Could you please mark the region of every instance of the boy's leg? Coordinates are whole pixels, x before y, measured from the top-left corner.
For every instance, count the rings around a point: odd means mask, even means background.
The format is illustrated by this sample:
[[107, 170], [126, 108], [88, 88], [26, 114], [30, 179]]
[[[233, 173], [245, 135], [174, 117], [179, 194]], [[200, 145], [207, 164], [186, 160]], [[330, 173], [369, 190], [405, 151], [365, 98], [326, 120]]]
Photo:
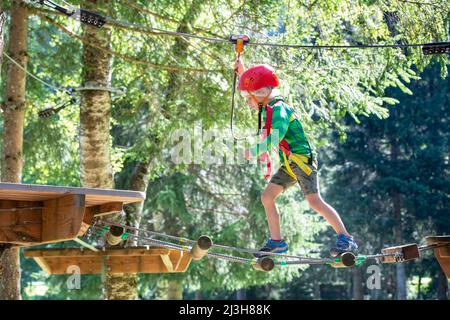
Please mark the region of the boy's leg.
[[334, 230], [338, 235], [343, 234], [347, 236], [350, 236], [345, 227], [339, 215], [334, 208], [324, 201], [321, 196], [319, 192], [305, 195], [305, 197], [308, 202], [310, 207], [326, 219], [327, 222], [332, 226]]
[[314, 166], [309, 166], [313, 170], [309, 176], [304, 173], [301, 169], [294, 165], [293, 169], [297, 177], [302, 190], [311, 208], [324, 217], [328, 223], [332, 226], [338, 237], [336, 244], [330, 251], [333, 256], [343, 252], [350, 251], [355, 252], [358, 247], [352, 236], [348, 232], [339, 215], [334, 208], [325, 202], [320, 195], [317, 169], [317, 162]]
[[[279, 215], [275, 203], [277, 197], [287, 188], [295, 184], [296, 180], [292, 179], [284, 170], [280, 169], [272, 178], [262, 193], [261, 198], [262, 204], [264, 206], [270, 233], [270, 237], [264, 246], [258, 250], [264, 252], [283, 253], [288, 251], [288, 244], [282, 238]], [[258, 258], [264, 256], [264, 253], [254, 253], [254, 256]]]
[[334, 230], [338, 235], [343, 234], [346, 236], [350, 236], [345, 227], [339, 215], [334, 208], [324, 201], [320, 195], [318, 178], [318, 174], [316, 168], [317, 162], [315, 166], [307, 165], [313, 170], [309, 176], [304, 172], [297, 166], [293, 163], [293, 169], [298, 179], [301, 188], [310, 207], [315, 211], [325, 218], [326, 221], [331, 225]]
[[280, 226], [280, 221], [278, 212], [275, 203], [276, 199], [284, 190], [283, 186], [273, 183], [269, 183], [264, 190], [261, 195], [261, 200], [265, 210], [266, 215], [270, 233], [270, 238], [274, 240], [281, 240], [282, 238]]

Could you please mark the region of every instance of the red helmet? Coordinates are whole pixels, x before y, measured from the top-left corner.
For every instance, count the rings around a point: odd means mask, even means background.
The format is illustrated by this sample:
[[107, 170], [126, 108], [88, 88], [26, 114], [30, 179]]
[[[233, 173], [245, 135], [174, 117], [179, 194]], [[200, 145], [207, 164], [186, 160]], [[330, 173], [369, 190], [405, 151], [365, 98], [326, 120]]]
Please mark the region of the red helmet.
[[266, 64], [262, 64], [251, 67], [247, 70], [240, 76], [239, 85], [239, 90], [252, 91], [258, 90], [264, 87], [276, 87], [280, 84], [277, 76], [276, 76], [274, 68]]

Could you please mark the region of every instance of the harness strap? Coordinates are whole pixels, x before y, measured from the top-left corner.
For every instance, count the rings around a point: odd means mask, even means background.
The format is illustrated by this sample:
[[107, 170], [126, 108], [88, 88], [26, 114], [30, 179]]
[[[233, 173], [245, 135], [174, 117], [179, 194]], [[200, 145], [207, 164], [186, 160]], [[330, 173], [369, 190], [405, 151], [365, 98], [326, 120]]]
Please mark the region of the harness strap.
[[[307, 164], [313, 165], [312, 159], [304, 155], [298, 154], [293, 154], [290, 149], [290, 147], [286, 140], [283, 138], [280, 142], [278, 146], [281, 151], [282, 151], [284, 163], [287, 172], [293, 179], [298, 180], [290, 165], [289, 160], [293, 161], [297, 166], [309, 176], [313, 171]], [[267, 137], [270, 133], [272, 126], [272, 122], [273, 106], [266, 105], [266, 119], [264, 128], [265, 130], [261, 138], [262, 140]], [[266, 173], [264, 178], [266, 179], [270, 178], [271, 174], [271, 161], [268, 152], [263, 154], [266, 164]], [[291, 122], [296, 119], [294, 115], [292, 115], [289, 121]], [[278, 100], [274, 105], [278, 103]]]

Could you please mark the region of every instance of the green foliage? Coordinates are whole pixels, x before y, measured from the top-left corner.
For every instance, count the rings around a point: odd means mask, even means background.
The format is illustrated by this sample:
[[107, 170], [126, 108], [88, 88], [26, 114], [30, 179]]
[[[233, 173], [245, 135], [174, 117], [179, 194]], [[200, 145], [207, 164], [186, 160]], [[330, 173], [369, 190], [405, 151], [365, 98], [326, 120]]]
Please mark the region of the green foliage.
[[[258, 247], [266, 237], [266, 222], [259, 198], [263, 183], [254, 167], [237, 166], [175, 165], [169, 160], [170, 135], [176, 128], [191, 129], [200, 120], [204, 129], [227, 129], [229, 124], [230, 94], [233, 76], [234, 48], [228, 43], [211, 43], [201, 40], [158, 35], [113, 26], [111, 50], [115, 56], [112, 65], [112, 87], [126, 87], [126, 96], [113, 100], [111, 134], [113, 163], [117, 185], [126, 189], [135, 163], [150, 161], [148, 197], [144, 207], [143, 227], [156, 228], [147, 220], [157, 219], [158, 231], [194, 238], [202, 234], [210, 234], [216, 242], [242, 247]], [[390, 121], [389, 113], [398, 109], [389, 107], [403, 100], [388, 88], [397, 88], [411, 96], [413, 83], [432, 60], [438, 62], [442, 78], [447, 74], [448, 56], [424, 56], [419, 48], [389, 49], [302, 50], [276, 47], [247, 46], [244, 56], [245, 64], [268, 63], [275, 66], [282, 81], [281, 88], [290, 103], [300, 111], [305, 128], [315, 145], [336, 152], [336, 159], [351, 161], [351, 166], [341, 168], [338, 176], [324, 180], [323, 187], [342, 185], [358, 188], [359, 192], [331, 197], [345, 213], [348, 208], [359, 234], [373, 235], [367, 242], [372, 250], [384, 244], [377, 235], [394, 223], [387, 214], [373, 217], [373, 226], [366, 224], [366, 216], [358, 213], [385, 210], [383, 188], [400, 188], [403, 193], [415, 194], [407, 205], [422, 209], [409, 214], [425, 221], [429, 199], [419, 195], [425, 194], [436, 203], [436, 221], [446, 208], [442, 190], [447, 184], [429, 167], [416, 166], [399, 176], [394, 174], [416, 159], [434, 163], [442, 150], [442, 123], [437, 120], [424, 130], [417, 124], [406, 127], [404, 121], [396, 132], [406, 139], [420, 138], [406, 150], [401, 165], [386, 171], [380, 164], [386, 164], [384, 152], [367, 143], [367, 126], [380, 135], [399, 121], [381, 122], [372, 116]], [[320, 44], [422, 43], [447, 40], [449, 1], [434, 1], [437, 7], [407, 4], [396, 1], [361, 1], [327, 0], [295, 2], [266, 0], [262, 1], [146, 1], [129, 0], [110, 4], [108, 15], [121, 20], [168, 30], [183, 30], [205, 36], [228, 38], [229, 34], [248, 33], [253, 42]], [[27, 113], [24, 143], [24, 182], [79, 186], [78, 105], [65, 109], [57, 117], [43, 120], [37, 118], [37, 111], [63, 102], [69, 98], [28, 77], [27, 86]], [[32, 13], [29, 25], [29, 57], [28, 70], [55, 86], [80, 86], [82, 43], [67, 32]], [[213, 296], [221, 287], [230, 290], [251, 286], [288, 281], [299, 275], [310, 284], [329, 270], [313, 274], [308, 271], [285, 268], [269, 274], [258, 273], [246, 266], [206, 260], [194, 265], [187, 275], [176, 275], [185, 282], [187, 290], [206, 290]], [[313, 236], [325, 228], [322, 220], [308, 213], [304, 203], [298, 201], [297, 190], [285, 194], [280, 200], [284, 228], [293, 252], [308, 253], [318, 248]], [[99, 277], [88, 277], [87, 290], [73, 296], [60, 285], [62, 277], [52, 282], [47, 297], [98, 298]], [[256, 114], [245, 107], [237, 94], [238, 105], [236, 115], [237, 127], [254, 128]], [[427, 109], [420, 105], [410, 106], [419, 120], [438, 112], [435, 106], [447, 97], [443, 93], [427, 103]], [[154, 295], [154, 281], [163, 276], [142, 276], [140, 286], [142, 298]], [[50, 17], [76, 35], [82, 36], [80, 23], [61, 16]], [[352, 154], [340, 153], [337, 147], [346, 137], [348, 131], [349, 141], [361, 148]], [[34, 279], [49, 282], [34, 266], [24, 277], [24, 287]], [[201, 68], [209, 72], [170, 72], [164, 67]], [[352, 172], [364, 166], [362, 185], [355, 181]], [[3, 63], [1, 83], [4, 88], [7, 66]], [[303, 297], [312, 297], [314, 289], [308, 286]], [[408, 176], [422, 169], [423, 176]], [[331, 141], [327, 132], [337, 133]], [[153, 13], [136, 9], [136, 4]], [[382, 177], [372, 175], [378, 170], [383, 173]], [[4, 125], [0, 116], [0, 131]]]
[[[403, 243], [423, 243], [424, 236], [445, 234], [449, 231], [448, 208], [449, 177], [448, 156], [449, 138], [448, 129], [449, 81], [435, 78], [439, 72], [438, 65], [425, 70], [422, 80], [412, 83], [413, 96], [407, 96], [398, 91], [390, 90], [390, 94], [399, 101], [398, 106], [391, 110], [390, 117], [383, 121], [371, 118], [367, 119], [349, 131], [347, 141], [341, 145], [335, 145], [326, 152], [326, 173], [329, 183], [326, 195], [338, 210], [361, 246], [361, 252], [377, 252], [384, 247], [398, 245], [394, 236], [394, 229], [401, 230]], [[407, 264], [407, 276], [412, 280], [415, 275], [433, 280], [419, 298], [436, 298], [436, 282], [439, 269], [430, 252], [417, 262]], [[383, 278], [381, 298], [391, 298], [390, 284], [395, 270], [387, 265], [383, 269]], [[399, 192], [401, 199], [401, 222], [394, 216], [392, 192]], [[398, 158], [393, 160], [393, 145], [398, 145]], [[333, 140], [337, 141], [336, 135]]]

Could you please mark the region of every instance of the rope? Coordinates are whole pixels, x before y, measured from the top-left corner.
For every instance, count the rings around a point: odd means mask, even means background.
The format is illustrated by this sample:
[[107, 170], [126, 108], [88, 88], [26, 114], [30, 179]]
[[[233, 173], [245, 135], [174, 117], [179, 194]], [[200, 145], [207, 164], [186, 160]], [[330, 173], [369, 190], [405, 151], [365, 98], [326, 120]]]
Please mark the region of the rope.
[[121, 97], [125, 95], [126, 88], [117, 88], [106, 86], [87, 85], [82, 87], [70, 87], [66, 88], [53, 85], [43, 80], [37, 76], [27, 70], [22, 65], [14, 59], [4, 52], [4, 56], [6, 57], [14, 64], [22, 70], [28, 75], [46, 86], [56, 91], [63, 92], [69, 95], [73, 95], [74, 92], [89, 91], [93, 90], [102, 91], [106, 91], [117, 94], [117, 97]]
[[[192, 247], [187, 247], [182, 245], [174, 244], [169, 242], [158, 240], [137, 235], [131, 234], [128, 236], [137, 240], [144, 240], [149, 243], [162, 247], [170, 249], [173, 249], [185, 252], [190, 253]], [[249, 259], [238, 257], [223, 254], [215, 253], [208, 253], [208, 257], [226, 260], [239, 263], [251, 263], [255, 259]], [[97, 225], [91, 226], [97, 229], [102, 229], [102, 227]], [[195, 243], [196, 241], [189, 240]]]
[[207, 257], [208, 256], [209, 257], [226, 260], [233, 262], [245, 264], [247, 264], [251, 263], [255, 261], [254, 259], [250, 259], [232, 256], [223, 254], [215, 253], [208, 253]]
[[[307, 259], [316, 261], [320, 261], [323, 259], [294, 255], [290, 255], [279, 253], [275, 253], [255, 250], [240, 248], [229, 246], [217, 244], [213, 244], [211, 248], [224, 249], [224, 250], [233, 251], [244, 253], [255, 254], [262, 254], [270, 256], [274, 256], [282, 258], [298, 259], [302, 260]], [[116, 226], [121, 227], [125, 229], [147, 233], [162, 237], [166, 237], [166, 238], [182, 242], [190, 243], [191, 244], [195, 244], [197, 241], [180, 237], [165, 234], [147, 230], [128, 226], [124, 224], [103, 221], [100, 223], [111, 226]]]
[[[247, 253], [262, 253], [268, 256], [278, 256], [284, 258], [294, 258], [298, 260], [293, 260], [275, 261], [275, 265], [283, 266], [292, 265], [323, 265], [332, 263], [336, 261], [336, 258], [313, 258], [290, 255], [264, 252], [219, 245], [213, 245], [212, 247], [224, 249], [229, 249], [240, 252]], [[190, 253], [192, 247], [188, 247], [164, 241], [133, 234], [128, 235], [136, 240], [143, 240], [147, 243], [142, 244], [152, 244], [160, 247], [178, 250]], [[207, 256], [213, 258], [220, 259], [243, 264], [254, 264], [257, 259], [251, 259], [212, 252], [208, 252]], [[106, 222], [105, 224], [112, 226], [119, 226], [125, 229], [129, 229], [151, 233], [161, 236], [169, 237], [172, 239], [177, 239], [182, 242], [196, 243], [196, 241], [168, 235], [151, 231], [148, 231], [133, 227], [129, 227], [125, 225], [116, 223], [110, 223]], [[390, 256], [402, 256], [398, 253], [386, 253], [388, 254], [362, 255], [356, 256], [357, 265], [369, 259], [377, 259]], [[102, 226], [95, 224], [90, 227], [98, 229], [105, 230]], [[422, 248], [425, 250], [430, 249], [431, 246], [426, 246]]]
[[144, 30], [152, 31], [156, 31], [158, 35], [168, 35], [173, 36], [190, 38], [194, 38], [210, 42], [218, 43], [223, 42], [228, 42], [228, 39], [207, 37], [191, 34], [183, 32], [171, 31], [163, 29], [146, 26], [140, 24], [132, 23], [115, 19], [109, 17], [105, 17], [106, 21], [120, 26], [127, 27], [138, 28]]
[[180, 237], [173, 236], [165, 234], [139, 228], [128, 226], [124, 224], [116, 223], [105, 221], [101, 221], [101, 224], [104, 224], [110, 226], [116, 226], [124, 228], [130, 230], [142, 232], [155, 235], [158, 236], [178, 241], [184, 241], [188, 243], [194, 244], [197, 242], [196, 241]]
[[354, 48], [363, 49], [372, 48], [376, 49], [383, 48], [397, 48], [418, 47], [422, 47], [426, 45], [430, 45], [435, 43], [428, 43], [406, 44], [380, 44], [346, 45], [311, 45], [289, 44], [267, 43], [256, 42], [247, 44], [253, 46], [260, 46], [279, 47], [301, 49], [350, 49]]
[[[185, 252], [190, 253], [192, 247], [188, 247], [181, 245], [174, 244], [169, 242], [157, 240], [132, 234], [128, 236], [136, 240], [144, 240], [149, 243], [165, 248], [173, 249]], [[223, 254], [220, 253], [208, 252], [207, 256], [212, 258], [219, 259], [242, 264], [255, 264], [257, 259], [251, 259]], [[283, 265], [306, 264], [316, 265], [319, 264], [325, 264], [329, 262], [329, 259], [320, 259], [316, 260], [312, 259], [303, 259], [305, 260], [287, 261], [275, 262], [276, 265]], [[95, 228], [101, 229], [101, 226], [95, 226]], [[147, 243], [140, 243], [143, 244], [145, 245]]]
[[14, 64], [28, 75], [48, 87], [51, 88], [56, 91], [65, 92], [65, 93], [70, 95], [71, 93], [71, 91], [67, 89], [62, 87], [58, 87], [51, 84], [47, 82], [36, 76], [27, 70], [15, 60], [7, 54], [4, 51], [3, 55], [7, 58]]

